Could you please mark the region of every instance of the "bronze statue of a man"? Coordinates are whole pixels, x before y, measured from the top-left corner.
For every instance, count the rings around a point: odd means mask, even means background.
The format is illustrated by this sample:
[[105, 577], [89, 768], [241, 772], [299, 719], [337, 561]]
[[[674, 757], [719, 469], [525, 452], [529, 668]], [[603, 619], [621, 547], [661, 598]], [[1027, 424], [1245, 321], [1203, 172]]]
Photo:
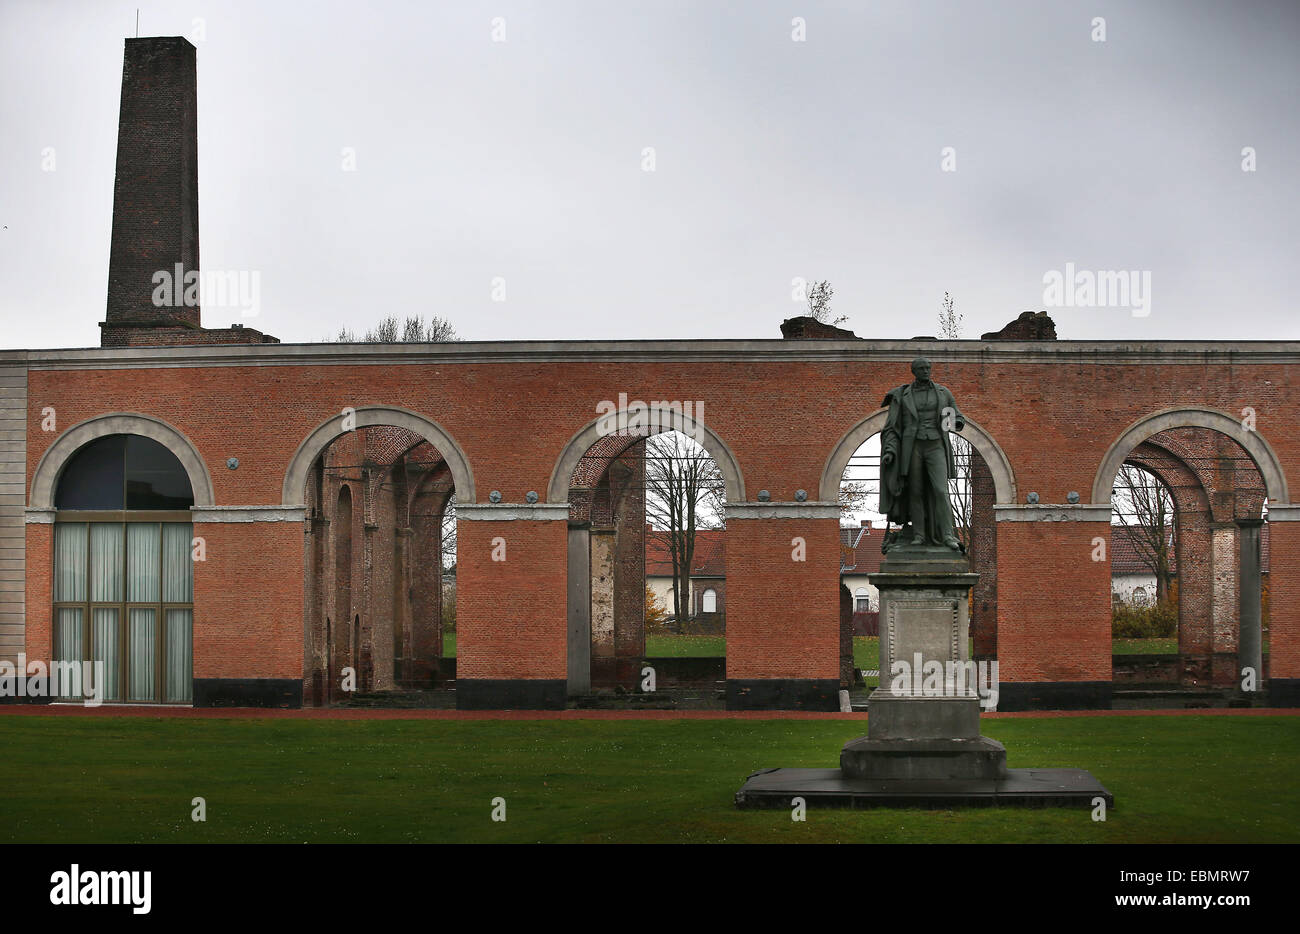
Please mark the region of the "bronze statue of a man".
[[919, 357], [910, 365], [915, 381], [888, 392], [881, 404], [890, 407], [882, 435], [882, 476], [879, 507], [888, 517], [890, 523], [905, 526], [897, 538], [887, 537], [886, 547], [909, 542], [915, 546], [933, 545], [961, 551], [955, 531], [948, 480], [956, 475], [949, 431], [961, 431], [965, 423], [951, 392], [930, 380], [931, 364], [923, 357]]

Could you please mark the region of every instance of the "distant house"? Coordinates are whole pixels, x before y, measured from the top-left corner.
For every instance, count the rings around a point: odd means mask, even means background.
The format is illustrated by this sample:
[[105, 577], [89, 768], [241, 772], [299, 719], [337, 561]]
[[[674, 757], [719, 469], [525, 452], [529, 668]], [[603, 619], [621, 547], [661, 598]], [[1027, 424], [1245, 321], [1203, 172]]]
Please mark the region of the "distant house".
[[[1146, 529], [1114, 524], [1111, 528], [1111, 542], [1110, 549], [1113, 603], [1140, 606], [1154, 604], [1157, 596], [1157, 582], [1155, 573], [1143, 558], [1147, 550], [1140, 543], [1150, 534]], [[1170, 541], [1170, 571], [1175, 579], [1177, 574], [1177, 559]], [[1167, 534], [1172, 538], [1172, 528]]]
[[[1117, 604], [1123, 603], [1137, 606], [1154, 604], [1157, 595], [1156, 577], [1154, 572], [1143, 559], [1145, 552], [1134, 538], [1147, 535], [1145, 530], [1113, 523], [1111, 527], [1111, 542], [1110, 549], [1112, 584], [1112, 603]], [[1266, 522], [1260, 531], [1261, 559], [1261, 573], [1267, 590], [1270, 553], [1268, 527]], [[1173, 579], [1177, 579], [1178, 566], [1176, 550], [1170, 544], [1170, 569]], [[1168, 534], [1172, 537], [1172, 529]]]
[[[686, 597], [685, 615], [692, 619], [699, 618], [720, 623], [725, 615], [725, 594], [726, 590], [724, 530], [697, 530], [690, 579], [690, 592]], [[646, 526], [645, 566], [646, 585], [663, 605], [671, 618], [674, 609], [673, 596], [674, 585], [669, 533]]]
[[886, 524], [882, 521], [879, 528], [874, 528], [869, 520], [861, 520], [859, 527], [840, 527], [841, 584], [848, 589], [853, 602], [853, 630], [855, 635], [876, 635], [878, 626], [879, 592], [868, 580], [868, 575], [879, 571], [882, 556], [881, 543]]

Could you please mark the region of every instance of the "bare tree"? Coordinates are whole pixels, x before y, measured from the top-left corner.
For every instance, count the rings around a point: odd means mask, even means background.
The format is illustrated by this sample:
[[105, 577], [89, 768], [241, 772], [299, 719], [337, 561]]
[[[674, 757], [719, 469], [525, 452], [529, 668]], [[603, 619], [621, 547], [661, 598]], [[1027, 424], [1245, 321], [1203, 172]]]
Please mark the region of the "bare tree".
[[973, 447], [967, 439], [955, 433], [950, 434], [953, 451], [955, 474], [949, 481], [949, 491], [953, 514], [955, 531], [960, 542], [969, 550], [971, 541], [971, 533], [973, 522], [972, 469], [975, 455]]
[[453, 492], [448, 498], [444, 507], [441, 525], [441, 552], [443, 567], [448, 568], [454, 567], [457, 562], [457, 538], [456, 505], [455, 495]]
[[645, 447], [646, 516], [653, 526], [667, 532], [673, 579], [673, 614], [680, 623], [689, 612], [690, 583], [697, 529], [721, 525], [719, 504], [725, 500], [724, 481], [716, 463], [702, 447], [680, 432], [670, 431], [648, 437]]
[[877, 485], [852, 476], [852, 457], [846, 466], [839, 485], [838, 498], [841, 521], [853, 520], [858, 512], [866, 507], [868, 497], [878, 491]]
[[834, 293], [829, 281], [824, 280], [814, 284], [808, 294], [808, 303], [809, 309], [808, 316], [821, 323], [837, 326], [847, 320], [847, 316], [840, 316], [830, 321], [830, 303]]
[[1112, 512], [1118, 520], [1116, 524], [1126, 528], [1140, 560], [1155, 575], [1157, 603], [1168, 601], [1173, 575], [1171, 569], [1174, 544], [1176, 515], [1171, 492], [1153, 474], [1134, 464], [1126, 463], [1120, 467], [1112, 493]]
[[[955, 475], [950, 479], [950, 491], [955, 531], [959, 540], [966, 549], [970, 549], [973, 520], [972, 474], [974, 453], [972, 445], [962, 436], [952, 432], [950, 436], [952, 445]], [[955, 303], [950, 293], [945, 292], [938, 320], [941, 335], [946, 339], [958, 339], [962, 338], [963, 315], [955, 311]]]
[[426, 323], [421, 316], [406, 317], [403, 332], [402, 342], [424, 342], [432, 343], [453, 342], [459, 340], [454, 327], [449, 321], [436, 316], [431, 317]]
[[335, 341], [342, 342], [392, 343], [407, 342], [453, 342], [459, 340], [454, 327], [449, 321], [436, 316], [425, 322], [422, 316], [409, 316], [402, 322], [395, 316], [390, 315], [381, 320], [376, 326], [366, 331], [359, 340], [353, 331], [347, 328], [340, 329]]
[[957, 339], [961, 338], [963, 315], [954, 311], [954, 302], [949, 293], [945, 292], [942, 308], [939, 314], [939, 325], [942, 336], [947, 339]]

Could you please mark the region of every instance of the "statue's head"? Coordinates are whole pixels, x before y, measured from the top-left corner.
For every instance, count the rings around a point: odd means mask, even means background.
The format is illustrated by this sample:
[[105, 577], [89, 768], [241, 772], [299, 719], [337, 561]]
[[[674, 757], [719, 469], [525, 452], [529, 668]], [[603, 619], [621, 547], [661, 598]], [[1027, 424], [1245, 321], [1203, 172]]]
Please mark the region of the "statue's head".
[[931, 365], [927, 358], [922, 357], [918, 357], [911, 363], [911, 370], [914, 376], [920, 380], [929, 380], [931, 371]]

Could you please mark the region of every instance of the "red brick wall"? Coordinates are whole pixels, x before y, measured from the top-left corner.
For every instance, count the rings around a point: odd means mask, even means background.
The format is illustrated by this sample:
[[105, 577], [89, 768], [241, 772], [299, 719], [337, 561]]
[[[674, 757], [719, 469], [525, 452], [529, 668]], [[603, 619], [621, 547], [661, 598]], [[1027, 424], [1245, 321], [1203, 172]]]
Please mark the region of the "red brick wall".
[[1104, 537], [1109, 549], [1109, 522], [1002, 522], [997, 525], [999, 562], [997, 643], [1000, 680], [1007, 682], [1038, 681], [1110, 681], [1111, 675], [1110, 561], [1092, 561], [1094, 537]]
[[[567, 522], [554, 520], [509, 522], [457, 520], [457, 679], [565, 679], [567, 675]], [[490, 560], [495, 537], [506, 539], [506, 561]]]
[[303, 554], [303, 525], [297, 522], [264, 522], [256, 523], [194, 523], [195, 535], [205, 538], [207, 559], [194, 565], [194, 635], [193, 658], [194, 678], [298, 678], [302, 676], [304, 627], [302, 570]]
[[1269, 576], [1269, 676], [1275, 678], [1300, 678], [1300, 576], [1295, 569], [1300, 569], [1300, 523], [1288, 522], [1271, 524], [1269, 531], [1271, 538], [1271, 570]]
[[278, 339], [252, 328], [242, 327], [220, 328], [193, 328], [162, 326], [121, 326], [101, 325], [101, 347], [152, 347], [236, 344], [279, 343]]
[[[104, 411], [144, 411], [164, 419], [189, 435], [207, 459], [221, 503], [277, 503], [286, 467], [298, 443], [319, 424], [349, 406], [388, 404], [427, 413], [458, 441], [470, 460], [483, 501], [489, 489], [500, 489], [508, 502], [521, 502], [528, 489], [544, 492], [559, 453], [576, 430], [595, 416], [595, 403], [624, 391], [639, 399], [694, 397], [706, 400], [704, 420], [735, 452], [751, 496], [766, 487], [776, 500], [792, 499], [796, 488], [816, 492], [827, 456], [840, 437], [878, 404], [884, 392], [906, 378], [906, 363], [866, 373], [860, 364], [784, 362], [742, 367], [731, 363], [511, 364], [217, 367], [30, 372], [28, 466], [31, 470], [55, 434], [40, 431], [41, 407], [54, 404], [62, 428]], [[998, 441], [1012, 461], [1021, 491], [1036, 490], [1045, 502], [1063, 502], [1069, 489], [1088, 496], [1096, 470], [1109, 446], [1137, 416], [1181, 403], [1211, 406], [1233, 413], [1250, 404], [1259, 412], [1258, 430], [1269, 440], [1285, 465], [1300, 463], [1300, 407], [1280, 401], [1300, 394], [1298, 368], [1269, 364], [1229, 367], [1153, 364], [1141, 372], [1144, 393], [1138, 398], [1122, 368], [1077, 364], [946, 364], [939, 360], [934, 375], [955, 392], [960, 405]], [[223, 461], [232, 454], [241, 458], [239, 471], [226, 471]]]
[[[785, 678], [796, 679], [839, 679], [840, 644], [839, 623], [839, 541], [837, 520], [745, 519], [728, 522], [725, 547], [729, 558], [727, 565], [728, 594], [726, 678], [730, 679]], [[805, 539], [807, 561], [792, 561], [793, 538]]]
[[[624, 392], [639, 399], [688, 398], [705, 400], [704, 421], [735, 451], [750, 500], [767, 488], [775, 500], [791, 500], [799, 487], [815, 493], [827, 456], [843, 433], [877, 407], [884, 391], [907, 378], [907, 360], [888, 365], [841, 362], [530, 362], [34, 370], [29, 373], [28, 476], [58, 432], [41, 432], [42, 408], [55, 406], [60, 431], [93, 415], [116, 411], [145, 412], [167, 421], [190, 437], [207, 463], [219, 505], [278, 505], [286, 469], [298, 444], [318, 425], [347, 406], [388, 404], [428, 414], [459, 442], [473, 469], [480, 503], [496, 488], [507, 502], [522, 502], [527, 491], [545, 492], [551, 471], [569, 437], [594, 417], [596, 403]], [[1070, 489], [1088, 498], [1096, 470], [1110, 444], [1139, 416], [1176, 404], [1204, 405], [1235, 413], [1248, 405], [1256, 409], [1258, 424], [1300, 490], [1300, 368], [1279, 364], [1110, 366], [1062, 359], [1054, 363], [945, 363], [938, 346], [928, 347], [937, 379], [953, 390], [962, 408], [997, 440], [1013, 464], [1020, 492], [1037, 491], [1045, 503], [1062, 502]], [[838, 539], [835, 521], [741, 520], [728, 524], [728, 550], [744, 559], [728, 563], [729, 677], [837, 677]], [[1109, 678], [1109, 565], [1089, 560], [1092, 535], [1109, 533], [1104, 523], [999, 523], [998, 650], [1003, 680], [1103, 680]], [[462, 522], [459, 577], [461, 678], [565, 677], [565, 538], [563, 522]], [[210, 526], [226, 546], [242, 540], [249, 565], [242, 576], [208, 569], [205, 594], [227, 587], [255, 613], [302, 633], [302, 528], [287, 522], [266, 533], [257, 525]], [[1275, 675], [1300, 676], [1295, 583], [1287, 580], [1297, 546], [1275, 527], [1272, 646]], [[29, 525], [29, 644], [48, 654], [49, 529]], [[196, 671], [254, 675], [202, 657], [214, 645], [196, 644]], [[502, 565], [490, 561], [490, 538], [507, 536], [511, 559]], [[807, 535], [809, 562], [790, 562], [790, 537]], [[275, 538], [273, 551], [253, 558], [247, 543], [264, 534]], [[294, 664], [255, 665], [296, 675], [301, 670], [300, 648]], [[225, 468], [229, 456], [241, 459], [238, 471]]]

